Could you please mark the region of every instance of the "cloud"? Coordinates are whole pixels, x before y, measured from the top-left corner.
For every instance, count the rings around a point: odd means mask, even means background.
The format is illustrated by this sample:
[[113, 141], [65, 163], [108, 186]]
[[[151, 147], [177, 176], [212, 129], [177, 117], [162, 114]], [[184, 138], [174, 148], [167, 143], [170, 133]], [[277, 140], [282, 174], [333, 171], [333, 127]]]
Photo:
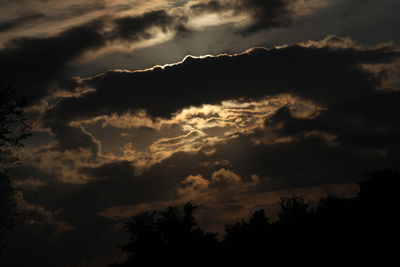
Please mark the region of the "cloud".
[[112, 34], [117, 38], [128, 40], [150, 39], [154, 35], [149, 31], [155, 27], [161, 29], [161, 31], [165, 33], [173, 28], [176, 30], [184, 30], [185, 26], [180, 22], [186, 19], [183, 17], [180, 18], [176, 16], [170, 15], [164, 10], [155, 10], [157, 11], [152, 11], [139, 16], [133, 16], [118, 18], [114, 20], [115, 28]]
[[[0, 69], [2, 77], [14, 82], [14, 87], [23, 95], [33, 102], [44, 98], [63, 85], [66, 79], [75, 74], [74, 64], [84, 57], [92, 58], [102, 53], [118, 50], [130, 50], [141, 45], [152, 45], [152, 41], [146, 44], [145, 41], [160, 38], [159, 34], [169, 34], [167, 40], [177, 34], [188, 32], [187, 25], [191, 15], [186, 13], [184, 7], [177, 7], [169, 11], [162, 9], [155, 10], [153, 3], [148, 7], [148, 11], [141, 14], [127, 15], [120, 15], [103, 13], [74, 23], [69, 28], [64, 26], [46, 33], [46, 29], [41, 33], [42, 37], [21, 37], [8, 39], [0, 50], [0, 59], [3, 63]], [[112, 9], [120, 8], [128, 3], [123, 2], [113, 3], [107, 2], [93, 1], [83, 4], [63, 2], [56, 6], [65, 8], [64, 13], [47, 14], [48, 9], [44, 9], [43, 13], [36, 12], [24, 13], [18, 17], [7, 20], [1, 24], [0, 29], [9, 30], [19, 27], [37, 20], [68, 19], [75, 16], [80, 16], [92, 11], [103, 10], [108, 6]], [[267, 5], [262, 1], [246, 1], [242, 0], [231, 2], [227, 1], [217, 2], [222, 6], [227, 5], [237, 11], [246, 10], [253, 13], [251, 17], [255, 18], [260, 17], [258, 22], [253, 24], [252, 28], [248, 28], [248, 32], [255, 31], [260, 25], [261, 21], [269, 25], [274, 18], [278, 19], [285, 11], [292, 1], [269, 1]], [[21, 5], [29, 9], [32, 4], [28, 1], [21, 1], [15, 4], [15, 8]], [[192, 9], [198, 9], [203, 5], [212, 5], [201, 3], [197, 5], [192, 5]]]
[[88, 3], [78, 3], [80, 4], [73, 3], [66, 8], [63, 12], [59, 14], [55, 14], [54, 16], [49, 16], [50, 18], [55, 19], [67, 19], [73, 17], [81, 16], [94, 11], [103, 10], [107, 8], [107, 6], [104, 1], [103, 1], [96, 0]]
[[88, 149], [95, 155], [99, 154], [100, 146], [97, 140], [89, 133], [85, 132], [82, 128], [76, 127], [67, 126], [62, 124], [51, 125], [52, 133], [54, 134], [54, 138], [58, 141], [57, 146], [54, 148], [61, 151], [70, 150]]
[[[395, 137], [398, 132], [395, 105], [399, 93], [382, 88], [387, 75], [382, 74], [386, 67], [378, 64], [396, 65], [398, 56], [397, 47], [389, 44], [366, 48], [358, 45], [350, 39], [331, 36], [323, 40], [270, 49], [258, 48], [241, 54], [188, 58], [180, 63], [139, 71], [113, 71], [87, 79], [83, 79], [79, 86], [95, 87], [77, 96], [68, 96], [48, 110], [44, 123], [51, 131], [56, 141], [49, 149], [49, 157], [63, 158], [67, 155], [85, 154], [86, 158], [79, 158], [74, 165], [53, 163], [57, 168], [49, 169], [42, 164], [39, 166], [59, 175], [60, 180], [83, 183], [97, 177], [89, 172], [81, 172], [79, 168], [96, 168], [100, 165], [116, 161], [130, 162], [136, 176], [143, 175], [180, 153], [202, 153], [209, 158], [203, 162], [217, 162], [225, 160], [233, 164], [230, 158], [222, 155], [221, 150], [232, 157], [236, 166], [242, 166], [238, 175], [249, 178], [255, 172], [245, 166], [258, 166], [262, 171], [255, 173], [267, 178], [270, 170], [277, 178], [271, 188], [281, 188], [297, 169], [307, 177], [298, 181], [297, 187], [318, 183], [318, 177], [323, 170], [318, 168], [309, 172], [310, 162], [304, 162], [304, 158], [312, 159], [322, 166], [324, 158], [336, 164], [329, 176], [333, 179], [341, 175], [339, 165], [345, 170], [352, 169], [354, 175], [371, 164], [371, 158], [377, 161], [372, 166], [384, 166], [384, 160], [391, 164], [397, 152]], [[252, 161], [235, 159], [237, 151], [232, 152], [223, 144], [232, 144], [235, 148], [235, 142], [243, 142], [242, 148], [256, 146], [254, 155], [262, 154], [259, 158], [270, 158], [276, 168], [272, 167], [268, 170]], [[295, 155], [297, 150], [310, 152], [305, 156], [293, 157], [293, 167], [279, 173], [282, 166], [277, 160], [284, 162], [285, 155]], [[342, 153], [347, 159], [355, 158], [358, 165], [352, 166], [344, 164]], [[118, 143], [113, 150], [102, 148], [111, 139]], [[145, 107], [151, 115], [157, 114], [165, 118], [154, 118], [143, 112], [134, 113]], [[138, 131], [142, 127], [148, 127], [145, 139]], [[204, 76], [212, 79], [212, 83], [198, 78]], [[370, 110], [371, 105], [377, 108], [377, 112]], [[214, 105], [204, 105], [207, 101], [215, 103]], [[156, 98], [158, 92], [166, 96]], [[236, 99], [231, 101], [219, 102], [225, 99]], [[114, 132], [114, 136], [102, 132]], [[364, 64], [377, 67], [372, 69]], [[49, 161], [43, 158], [41, 162]]]
[[[98, 51], [105, 51], [114, 45], [119, 45], [123, 43], [138, 43], [144, 40], [155, 38], [154, 28], [159, 29], [164, 32], [169, 31], [183, 31], [184, 27], [178, 19], [168, 14], [163, 9], [136, 16], [121, 17], [119, 18], [101, 17], [80, 25], [72, 27], [55, 35], [46, 37], [17, 37], [8, 41], [0, 51], [0, 59], [2, 63], [0, 70], [3, 79], [10, 80], [13, 84], [14, 88], [20, 95], [25, 96], [30, 104], [54, 94], [63, 85], [68, 84], [68, 80], [74, 73], [74, 62], [78, 61], [88, 54], [94, 54]], [[39, 16], [33, 15], [18, 18], [14, 24], [26, 22]], [[3, 28], [14, 27], [10, 24], [4, 24]], [[106, 30], [107, 25], [111, 25], [110, 29]]]
[[245, 0], [223, 1], [211, 0], [213, 1], [202, 2], [192, 5], [191, 9], [194, 13], [199, 15], [205, 13], [217, 13], [232, 12], [232, 15], [245, 15], [250, 17], [250, 23], [247, 25], [241, 28], [240, 32], [245, 35], [251, 34], [261, 30], [269, 29], [279, 27], [286, 27], [291, 25], [295, 19], [296, 13], [293, 6], [297, 1], [289, 0], [274, 0], [270, 1], [256, 0]]
[[[339, 122], [345, 120], [346, 116], [339, 116], [340, 112], [344, 114], [364, 114], [365, 120], [377, 125], [382, 111], [385, 117], [393, 112], [384, 125], [397, 125], [396, 111], [392, 109], [397, 100], [394, 96], [398, 92], [385, 92], [377, 91], [371, 96], [357, 97], [343, 105], [333, 105], [324, 111], [319, 110], [314, 116], [301, 116], [302, 108], [291, 106], [279, 109], [277, 113], [271, 111], [265, 115], [271, 118], [264, 128], [251, 133], [239, 134], [234, 138], [213, 145], [214, 153], [206, 153], [202, 150], [191, 152], [178, 152], [170, 155], [140, 174], [137, 173], [132, 162], [116, 157], [114, 161], [74, 167], [75, 173], [86, 177], [86, 181], [79, 183], [69, 183], [47, 173], [46, 182], [32, 192], [27, 192], [26, 198], [31, 200], [33, 205], [42, 207], [47, 211], [54, 211], [55, 221], [65, 222], [74, 227], [56, 241], [61, 246], [69, 246], [75, 243], [83, 244], [78, 247], [88, 255], [108, 254], [110, 245], [120, 244], [123, 237], [115, 233], [115, 224], [127, 217], [143, 209], [161, 208], [188, 200], [207, 205], [199, 209], [199, 220], [211, 227], [246, 217], [255, 209], [264, 208], [271, 212], [275, 211], [281, 195], [296, 193], [302, 193], [311, 199], [330, 193], [335, 193], [349, 196], [357, 191], [352, 184], [359, 180], [362, 172], [371, 169], [397, 166], [397, 161], [384, 154], [365, 154], [353, 149], [343, 142], [333, 145], [327, 142], [321, 134], [302, 134], [303, 129], [287, 133], [285, 128], [290, 126], [290, 120], [309, 121], [322, 120], [326, 113], [333, 112]], [[296, 137], [286, 142], [254, 142], [270, 134], [275, 130], [276, 139], [289, 135]], [[216, 117], [212, 109], [196, 117], [196, 109], [191, 109], [181, 119]], [[40, 167], [42, 171], [32, 176], [33, 170], [29, 171], [33, 179], [43, 179], [43, 170], [51, 172], [51, 168]], [[43, 158], [42, 162], [58, 169], [58, 165]], [[77, 260], [74, 250], [64, 258]], [[359, 100], [364, 98], [370, 100], [382, 98], [375, 103]], [[311, 128], [303, 130], [307, 133], [315, 128]], [[65, 156], [61, 156], [54, 161], [59, 161]], [[242, 108], [245, 113], [249, 108]], [[223, 117], [223, 112], [217, 112]], [[54, 233], [53, 229], [47, 235]], [[80, 158], [77, 162], [85, 161]]]
[[[49, 127], [57, 143], [53, 148], [61, 151], [87, 149], [92, 151], [93, 160], [99, 157], [114, 159], [122, 158], [132, 162], [139, 173], [164, 160], [177, 152], [190, 152], [207, 151], [213, 153], [215, 145], [235, 137], [239, 134], [250, 134], [262, 127], [264, 119], [285, 105], [291, 105], [290, 111], [278, 113], [268, 121], [275, 120], [276, 129], [256, 140], [259, 144], [291, 142], [297, 138], [296, 134], [284, 133], [291, 128], [277, 129], [288, 121], [297, 125], [315, 120], [317, 124], [324, 120], [326, 111], [348, 101], [372, 95], [382, 95], [385, 84], [393, 77], [386, 72], [397, 64], [399, 54], [396, 46], [390, 44], [367, 48], [359, 45], [349, 38], [330, 36], [320, 41], [310, 41], [274, 49], [256, 48], [240, 54], [200, 57], [188, 57], [182, 62], [140, 71], [111, 71], [91, 78], [74, 80], [69, 90], [78, 92], [74, 95], [67, 96], [47, 110], [42, 122], [45, 127]], [[138, 138], [134, 132], [141, 127], [155, 130], [152, 138]], [[323, 130], [325, 141], [334, 144], [337, 137], [335, 132]], [[330, 115], [329, 120], [336, 121], [335, 115]], [[133, 132], [132, 138], [127, 132], [131, 127]], [[318, 129], [311, 129], [303, 134], [309, 134]], [[110, 138], [115, 142], [108, 146]], [[291, 112], [297, 113], [293, 119]], [[168, 132], [167, 136], [161, 135]]]
[[104, 45], [105, 41], [99, 32], [102, 26], [101, 20], [72, 28], [63, 32], [56, 36], [40, 38], [28, 37], [22, 37], [16, 38], [8, 42], [5, 48], [0, 50], [0, 60], [3, 62], [0, 68], [3, 78], [7, 79], [11, 81], [15, 90], [21, 95], [26, 97], [30, 101], [35, 101], [49, 94], [49, 90], [57, 80], [67, 77], [68, 71], [68, 64], [73, 60], [77, 58], [90, 49], [97, 49]]
[[[91, 53], [98, 55], [119, 47], [126, 51], [164, 34], [172, 36], [185, 30], [191, 20], [215, 13], [222, 23], [233, 22], [240, 33], [247, 35], [268, 29], [291, 26], [307, 11], [302, 4], [309, 1], [195, 1], [204, 5], [193, 6], [194, 1], [173, 1], [174, 9], [154, 5], [165, 1], [105, 1], [107, 12], [100, 3], [77, 5], [78, 1], [56, 1], [71, 8], [54, 15], [36, 19], [8, 18], [5, 28], [20, 30], [38, 22], [53, 19], [59, 13], [61, 21], [74, 18], [78, 24], [64, 26], [55, 33], [46, 28], [42, 36], [16, 38], [4, 44], [0, 51], [1, 74], [14, 80], [14, 87], [39, 103], [32, 107], [44, 134], [26, 148], [29, 161], [18, 167], [18, 175], [14, 184], [23, 188], [25, 209], [31, 212], [36, 221], [45, 221], [15, 241], [28, 255], [22, 259], [18, 253], [11, 254], [11, 262], [25, 266], [37, 261], [46, 266], [60, 266], [60, 259], [69, 264], [81, 261], [83, 256], [93, 257], [114, 254], [113, 247], [124, 242], [119, 223], [125, 218], [143, 209], [160, 208], [190, 200], [207, 205], [199, 207], [200, 221], [210, 227], [246, 217], [255, 209], [264, 208], [273, 213], [282, 194], [302, 193], [311, 198], [333, 193], [349, 196], [355, 192], [354, 185], [365, 171], [383, 168], [396, 168], [400, 157], [398, 104], [400, 99], [396, 77], [398, 69], [399, 47], [390, 43], [367, 47], [358, 44], [351, 38], [329, 36], [322, 40], [310, 41], [270, 48], [254, 48], [239, 54], [200, 57], [188, 56], [181, 62], [140, 70], [113, 70], [91, 77], [69, 79], [76, 74], [74, 67]], [[96, 11], [104, 11], [110, 15], [88, 23], [93, 18], [85, 15]], [[234, 20], [244, 17], [243, 25]], [[19, 0], [17, 4], [32, 2]], [[184, 12], [192, 4], [191, 11]]]
[[[142, 71], [125, 71], [115, 70], [82, 80], [76, 86], [95, 90], [76, 98], [66, 98], [48, 112], [48, 119], [70, 121], [115, 113], [120, 114], [144, 109], [152, 116], [168, 117], [173, 113], [189, 106], [198, 106], [206, 103], [212, 104], [231, 99], [259, 99], [280, 94], [291, 94], [323, 106], [327, 106], [374, 92], [383, 84], [387, 77], [383, 71], [372, 71], [363, 65], [394, 64], [400, 55], [396, 48], [390, 45], [373, 48], [345, 47], [338, 46], [339, 41], [335, 41], [335, 46], [325, 40], [321, 40], [325, 45], [296, 44], [272, 49], [256, 48], [240, 54], [202, 57], [187, 57], [180, 63], [156, 67]], [[347, 40], [335, 37], [328, 37], [328, 39], [336, 38], [347, 44]]]
[[[292, 140], [284, 142], [269, 142], [259, 143], [255, 141], [260, 138], [270, 134], [266, 128], [265, 130], [251, 135], [242, 136], [214, 146], [215, 152], [208, 156], [208, 161], [214, 161], [224, 159], [230, 162], [230, 168], [242, 177], [249, 177], [256, 173], [262, 181], [255, 190], [261, 192], [269, 192], [330, 184], [354, 183], [362, 179], [362, 173], [370, 170], [386, 168], [396, 168], [396, 157], [390, 154], [380, 153], [367, 153], [354, 149], [345, 143], [340, 143], [333, 145], [327, 141], [323, 135], [319, 133], [300, 135]], [[395, 149], [394, 143], [390, 148]], [[278, 135], [276, 139], [282, 138]]]
[[190, 175], [181, 183], [181, 187], [177, 188], [177, 193], [182, 202], [188, 201], [192, 201], [203, 204], [211, 204], [208, 202], [225, 201], [232, 203], [232, 197], [246, 192], [247, 193], [259, 183], [260, 178], [256, 175], [252, 175], [250, 181], [244, 181], [240, 176], [233, 172], [224, 168], [222, 168], [214, 172], [213, 172], [210, 179], [203, 178], [201, 175]]
[[[82, 260], [82, 254], [86, 257], [96, 257], [100, 255], [114, 255], [116, 245], [123, 243], [124, 233], [120, 229], [119, 220], [113, 220], [99, 214], [103, 211], [118, 205], [123, 206], [128, 205], [160, 202], [170, 198], [170, 193], [174, 192], [176, 185], [193, 170], [198, 171], [202, 167], [198, 165], [195, 159], [187, 160], [187, 154], [179, 154], [161, 163], [144, 175], [136, 176], [132, 164], [126, 161], [107, 163], [97, 166], [81, 168], [80, 172], [91, 177], [86, 183], [80, 184], [65, 183], [54, 176], [49, 176], [46, 183], [41, 185], [37, 190], [25, 192], [25, 198], [31, 201], [25, 205], [33, 211], [39, 212], [38, 216], [45, 219], [46, 223], [36, 225], [36, 228], [30, 228], [28, 233], [14, 238], [12, 244], [17, 243], [19, 248], [23, 248], [32, 246], [32, 250], [27, 250], [27, 257], [14, 258], [14, 264], [26, 265], [28, 261], [39, 261], [44, 255], [44, 251], [51, 251], [42, 264], [46, 266], [55, 266], [61, 257], [64, 263], [75, 263]], [[35, 171], [32, 167], [26, 170], [33, 179], [43, 180], [43, 176], [48, 174], [44, 173], [42, 169]], [[15, 255], [12, 251], [9, 255], [11, 260]]]
[[32, 22], [43, 17], [44, 15], [40, 13], [33, 13], [31, 14], [25, 14], [21, 15], [18, 17], [8, 21], [0, 22], [0, 33], [12, 30], [16, 28], [21, 27], [28, 23]]
[[[370, 151], [372, 153], [376, 153], [386, 155], [399, 150], [400, 145], [396, 137], [399, 132], [399, 127], [400, 121], [398, 115], [397, 104], [400, 99], [400, 93], [397, 91], [387, 91], [385, 92], [376, 92], [373, 94], [356, 98], [333, 106], [322, 112], [316, 117], [303, 119], [293, 117], [289, 109], [285, 108], [280, 109], [276, 114], [266, 121], [266, 127], [275, 128], [280, 136], [297, 136], [308, 133], [315, 132], [329, 133], [333, 137], [331, 142], [348, 146], [353, 149]], [[277, 125], [281, 125], [279, 129], [276, 129]]]
[[[116, 49], [129, 50], [142, 45], [151, 45], [145, 42], [151, 40], [156, 42], [157, 38], [163, 39], [158, 35], [167, 34], [169, 39], [176, 34], [187, 32], [187, 23], [191, 18], [179, 8], [170, 12], [162, 9], [149, 11], [139, 15], [119, 16], [106, 15], [69, 28], [46, 37], [19, 37], [8, 40], [0, 51], [0, 59], [3, 63], [0, 68], [0, 72], [4, 78], [14, 82], [14, 87], [32, 103], [48, 96], [65, 84], [67, 79], [73, 75], [75, 71], [74, 66], [78, 61], [86, 57], [91, 58], [103, 53], [107, 53]], [[263, 6], [262, 2], [254, 1], [237, 1], [234, 6], [239, 10], [244, 10], [248, 7], [263, 10], [272, 10], [271, 12], [277, 12], [284, 1], [271, 2], [274, 7], [270, 9]], [[92, 2], [84, 5], [70, 4], [68, 9], [71, 14], [67, 16], [73, 16], [103, 8], [104, 4], [97, 2]], [[23, 15], [2, 25], [5, 30], [36, 19], [42, 19], [38, 12], [31, 15]], [[192, 58], [188, 58], [181, 64], [185, 65], [190, 61], [197, 61]], [[65, 15], [56, 15], [56, 17], [66, 16]]]
[[[269, 97], [257, 102], [226, 101], [219, 105], [204, 105], [200, 107], [186, 108], [169, 119], [154, 119], [142, 113], [106, 116], [102, 116], [82, 121], [74, 121], [75, 132], [82, 132], [93, 140], [92, 143], [98, 143], [98, 147], [101, 148], [101, 156], [113, 159], [122, 159], [132, 162], [138, 173], [145, 171], [153, 165], [162, 161], [174, 154], [180, 152], [190, 152], [207, 151], [211, 153], [215, 144], [234, 138], [239, 134], [249, 134], [262, 127], [266, 117], [272, 114], [280, 107], [290, 105], [298, 117], [306, 117], [315, 112], [319, 108], [310, 103], [285, 95], [274, 97]], [[58, 141], [57, 149], [61, 149], [60, 144], [64, 144], [63, 150], [70, 149], [80, 149], [76, 144], [82, 140], [76, 133], [67, 139]], [[70, 131], [63, 130], [61, 135], [55, 135], [56, 139], [65, 136], [71, 135]], [[86, 142], [85, 147], [89, 149], [90, 142]], [[71, 139], [75, 142], [64, 142]]]

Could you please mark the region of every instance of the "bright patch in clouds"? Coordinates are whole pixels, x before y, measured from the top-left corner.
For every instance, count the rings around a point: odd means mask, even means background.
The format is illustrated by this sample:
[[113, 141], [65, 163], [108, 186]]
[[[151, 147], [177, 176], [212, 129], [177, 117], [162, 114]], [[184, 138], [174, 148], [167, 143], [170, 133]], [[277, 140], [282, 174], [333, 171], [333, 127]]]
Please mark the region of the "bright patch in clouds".
[[[241, 134], [250, 134], [264, 127], [265, 119], [275, 113], [277, 109], [287, 105], [292, 111], [294, 116], [306, 118], [317, 114], [320, 108], [312, 103], [287, 95], [282, 95], [275, 97], [271, 97], [257, 102], [225, 101], [218, 105], [204, 105], [200, 107], [190, 107], [174, 114], [171, 119], [152, 118], [146, 115], [144, 111], [133, 114], [102, 116], [89, 120], [72, 123], [76, 125], [80, 125], [97, 140], [103, 142], [96, 136], [96, 127], [112, 127], [118, 129], [113, 136], [107, 136], [113, 140], [124, 137], [125, 141], [129, 134], [122, 135], [128, 128], [131, 135], [135, 136], [135, 129], [150, 128], [159, 132], [161, 137], [152, 141], [146, 149], [137, 149], [134, 143], [142, 143], [140, 139], [133, 139], [113, 151], [102, 150], [103, 155], [114, 159], [132, 161], [139, 172], [144, 170], [178, 152], [212, 152], [215, 145], [236, 137]], [[162, 136], [163, 132], [169, 132], [173, 126], [180, 129], [179, 134], [167, 137]]]

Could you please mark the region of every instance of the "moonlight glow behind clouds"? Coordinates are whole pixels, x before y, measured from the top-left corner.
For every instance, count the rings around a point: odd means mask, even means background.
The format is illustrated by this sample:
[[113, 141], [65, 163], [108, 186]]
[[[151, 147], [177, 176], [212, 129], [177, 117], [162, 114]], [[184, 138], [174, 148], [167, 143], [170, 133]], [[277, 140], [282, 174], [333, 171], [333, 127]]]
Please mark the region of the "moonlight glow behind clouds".
[[[25, 141], [21, 154], [24, 161], [14, 169], [14, 185], [23, 190], [18, 196], [20, 208], [33, 216], [29, 223], [30, 232], [15, 239], [7, 261], [23, 265], [40, 262], [41, 266], [90, 266], [104, 266], [121, 258], [115, 247], [123, 242], [121, 223], [135, 212], [178, 204], [191, 200], [200, 205], [198, 217], [205, 228], [221, 231], [221, 225], [246, 217], [256, 209], [263, 208], [275, 218], [280, 196], [300, 193], [312, 200], [331, 193], [340, 196], [350, 196], [356, 192], [356, 183], [365, 171], [398, 167], [400, 158], [399, 70], [400, 47], [397, 31], [399, 2], [395, 0], [372, 1], [334, 0], [183, 0], [119, 1], [103, 0], [67, 1], [0, 0], [0, 78], [10, 81], [17, 94], [28, 99], [26, 113], [33, 126], [33, 136]], [[25, 259], [16, 256], [21, 246], [29, 254]], [[41, 262], [44, 250], [47, 254], [45, 262]]]

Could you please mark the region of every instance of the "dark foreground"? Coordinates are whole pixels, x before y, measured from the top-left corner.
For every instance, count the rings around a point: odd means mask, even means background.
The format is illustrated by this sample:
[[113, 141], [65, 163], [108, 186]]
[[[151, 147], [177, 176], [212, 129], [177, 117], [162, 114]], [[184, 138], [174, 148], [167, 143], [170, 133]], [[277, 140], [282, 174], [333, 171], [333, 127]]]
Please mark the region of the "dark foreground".
[[400, 223], [399, 210], [400, 174], [390, 170], [370, 173], [366, 180], [359, 183], [360, 191], [356, 197], [349, 199], [341, 199], [331, 196], [321, 199], [316, 206], [311, 206], [300, 196], [282, 199], [279, 219], [271, 223], [263, 210], [256, 211], [249, 219], [225, 226], [225, 234], [222, 240], [218, 240], [216, 234], [206, 232], [198, 226], [192, 214], [197, 207], [188, 202], [182, 209], [171, 207], [161, 211], [147, 211], [132, 217], [125, 227], [131, 238], [129, 244], [120, 247], [128, 256], [125, 261], [110, 266], [205, 266], [209, 265], [230, 266], [388, 266], [391, 260], [395, 260], [392, 264], [398, 262]]

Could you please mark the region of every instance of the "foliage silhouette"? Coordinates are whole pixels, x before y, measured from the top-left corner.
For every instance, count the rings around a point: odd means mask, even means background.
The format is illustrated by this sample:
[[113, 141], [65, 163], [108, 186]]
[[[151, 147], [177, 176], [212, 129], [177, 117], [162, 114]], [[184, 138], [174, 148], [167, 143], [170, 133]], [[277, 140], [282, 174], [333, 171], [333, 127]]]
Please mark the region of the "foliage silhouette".
[[5, 247], [4, 238], [8, 232], [15, 230], [22, 218], [21, 213], [17, 211], [16, 191], [11, 184], [8, 171], [10, 167], [18, 161], [18, 157], [15, 152], [15, 149], [22, 146], [22, 140], [30, 136], [30, 127], [24, 115], [23, 108], [25, 104], [24, 101], [17, 98], [14, 92], [9, 84], [0, 83], [0, 255]]
[[25, 139], [31, 135], [30, 126], [27, 122], [23, 109], [25, 105], [25, 101], [22, 99], [18, 99], [10, 85], [0, 82], [0, 171], [4, 173], [10, 164], [18, 160], [17, 156], [14, 152], [15, 148], [23, 146], [22, 145], [21, 141]]
[[204, 232], [197, 224], [192, 213], [197, 207], [189, 202], [184, 205], [183, 210], [176, 207], [169, 207], [161, 211], [146, 211], [134, 216], [126, 223], [125, 228], [130, 234], [130, 242], [126, 245], [120, 248], [128, 254], [128, 259], [123, 263], [111, 265], [113, 266], [139, 266], [143, 265], [152, 266], [203, 266], [209, 262], [215, 255], [217, 243], [216, 235]]
[[391, 260], [396, 259], [398, 245], [400, 220], [397, 214], [400, 200], [397, 195], [400, 183], [400, 176], [398, 172], [390, 170], [367, 173], [367, 180], [359, 183], [360, 189], [358, 195], [350, 199], [341, 199], [331, 195], [321, 199], [313, 206], [306, 202], [302, 196], [296, 196], [281, 199], [281, 209], [277, 221], [271, 223], [263, 210], [258, 210], [248, 219], [225, 226], [225, 233], [222, 240], [217, 240], [215, 234], [206, 233], [197, 226], [193, 214], [196, 207], [190, 203], [186, 203], [183, 214], [177, 207], [170, 207], [162, 211], [146, 211], [132, 217], [126, 227], [131, 236], [131, 242], [122, 248], [129, 256], [125, 262], [113, 266], [184, 266], [202, 266], [206, 264], [218, 264], [222, 266], [292, 266], [296, 265], [319, 266], [380, 266], [388, 264]]

